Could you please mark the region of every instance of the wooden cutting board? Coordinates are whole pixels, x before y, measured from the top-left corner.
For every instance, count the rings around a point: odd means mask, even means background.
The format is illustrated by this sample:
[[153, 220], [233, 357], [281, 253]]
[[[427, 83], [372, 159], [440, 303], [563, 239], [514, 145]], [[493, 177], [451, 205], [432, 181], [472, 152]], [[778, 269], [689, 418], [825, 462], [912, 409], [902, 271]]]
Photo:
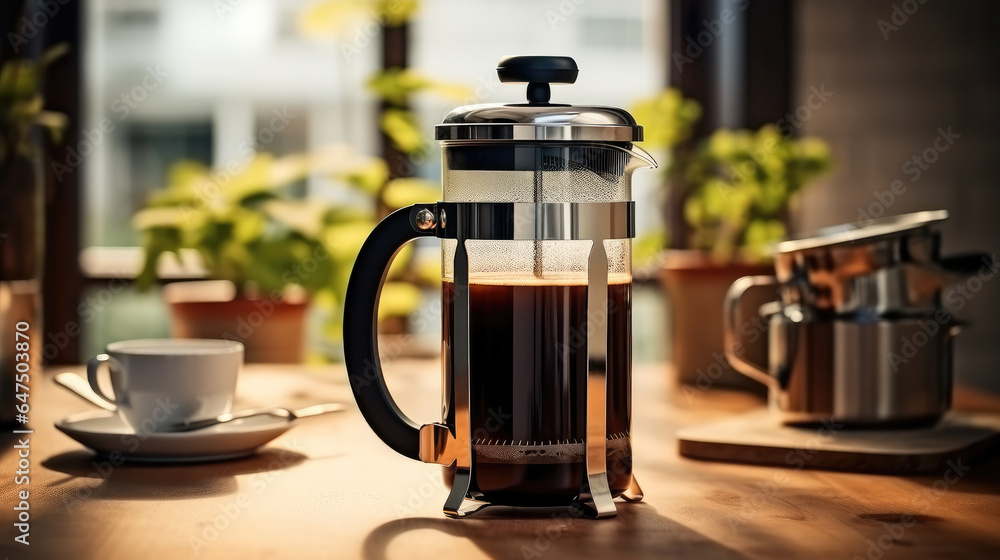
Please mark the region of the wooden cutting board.
[[678, 432], [679, 451], [682, 456], [698, 459], [778, 466], [871, 473], [911, 474], [939, 472], [959, 460], [967, 465], [1000, 443], [1000, 415], [953, 411], [935, 426], [927, 428], [884, 430], [850, 430], [830, 424], [804, 428], [781, 425], [767, 409], [759, 409], [718, 422], [683, 429]]

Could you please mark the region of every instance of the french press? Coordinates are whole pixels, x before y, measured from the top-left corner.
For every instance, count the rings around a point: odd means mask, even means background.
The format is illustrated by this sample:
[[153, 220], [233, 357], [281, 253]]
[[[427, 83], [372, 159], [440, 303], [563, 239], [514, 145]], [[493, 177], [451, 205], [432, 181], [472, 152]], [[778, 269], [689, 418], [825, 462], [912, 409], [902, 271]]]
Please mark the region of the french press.
[[[656, 167], [650, 156], [632, 144], [642, 139], [642, 128], [624, 109], [550, 103], [550, 84], [574, 84], [579, 70], [570, 57], [519, 56], [502, 59], [497, 69], [501, 83], [527, 83], [527, 103], [475, 105], [456, 108], [436, 127], [435, 136], [443, 145], [443, 200], [396, 210], [376, 226], [359, 253], [346, 292], [344, 337], [346, 365], [359, 409], [378, 436], [393, 449], [410, 458], [443, 465], [452, 490], [443, 508], [449, 517], [463, 517], [491, 504], [518, 506], [576, 505], [595, 518], [616, 516], [614, 497], [640, 501], [642, 494], [631, 468], [631, 240], [634, 236], [634, 204], [631, 200], [630, 176], [636, 169]], [[419, 426], [402, 413], [387, 390], [378, 358], [376, 323], [378, 296], [392, 257], [407, 241], [426, 236], [436, 236], [442, 241], [442, 327], [443, 383], [442, 421]]]

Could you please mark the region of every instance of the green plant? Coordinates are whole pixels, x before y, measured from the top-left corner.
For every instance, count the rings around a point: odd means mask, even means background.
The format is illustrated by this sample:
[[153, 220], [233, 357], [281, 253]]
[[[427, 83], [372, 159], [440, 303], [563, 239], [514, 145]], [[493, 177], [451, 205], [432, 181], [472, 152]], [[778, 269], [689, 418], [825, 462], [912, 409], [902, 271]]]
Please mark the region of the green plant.
[[[662, 150], [667, 162], [663, 184], [669, 189], [683, 189], [672, 198], [682, 201], [684, 219], [693, 232], [683, 245], [706, 252], [716, 261], [766, 259], [768, 245], [786, 236], [785, 223], [792, 198], [810, 181], [830, 167], [831, 157], [827, 143], [815, 138], [796, 139], [782, 135], [774, 125], [767, 125], [756, 131], [719, 129], [693, 146], [687, 141], [701, 114], [700, 105], [674, 89], [667, 89], [656, 96], [637, 103], [632, 110], [636, 119], [645, 129], [645, 146], [652, 150]], [[664, 231], [655, 231], [636, 240], [634, 258], [637, 263], [652, 262], [659, 251], [666, 246], [667, 236]]]
[[768, 246], [784, 237], [788, 208], [793, 196], [809, 182], [831, 166], [830, 150], [824, 141], [814, 138], [795, 139], [782, 135], [774, 125], [767, 125], [756, 131], [719, 129], [696, 148], [684, 171], [684, 182], [689, 190], [683, 207], [685, 219], [693, 229], [691, 246], [709, 253], [715, 260], [728, 261], [738, 258], [749, 260], [766, 260]]
[[209, 278], [232, 281], [241, 293], [272, 295], [281, 293], [289, 285], [297, 285], [312, 294], [330, 286], [336, 264], [329, 259], [312, 258], [317, 267], [308, 274], [294, 274], [294, 269], [312, 256], [330, 251], [324, 240], [325, 230], [335, 218], [334, 212], [324, 204], [313, 200], [299, 200], [290, 196], [288, 187], [305, 178], [318, 164], [311, 156], [288, 156], [278, 159], [268, 154], [258, 154], [234, 174], [215, 172], [199, 162], [179, 161], [170, 168], [165, 188], [151, 194], [147, 206], [134, 216], [133, 226], [142, 232], [146, 261], [135, 282], [140, 289], [150, 286], [157, 279], [157, 263], [164, 253], [176, 255], [183, 249], [196, 250]]
[[[632, 109], [633, 116], [644, 128], [644, 146], [651, 150], [672, 150], [690, 137], [694, 125], [701, 116], [701, 107], [696, 101], [683, 97], [679, 90], [669, 87], [654, 97], [637, 102]], [[670, 166], [664, 166], [668, 171]]]
[[[376, 223], [376, 199], [392, 209], [436, 198], [439, 190], [436, 183], [415, 178], [389, 180], [386, 165], [380, 158], [365, 158], [344, 147], [336, 147], [308, 154], [294, 154], [279, 158], [267, 153], [258, 154], [233, 174], [214, 170], [198, 162], [178, 161], [169, 169], [166, 187], [151, 194], [146, 206], [133, 217], [133, 226], [142, 233], [145, 261], [136, 283], [141, 290], [156, 283], [158, 261], [166, 256], [177, 258], [185, 249], [197, 252], [208, 278], [232, 281], [242, 295], [278, 298], [290, 288], [301, 289], [312, 296], [312, 303], [327, 317], [323, 323], [323, 338], [338, 341], [342, 331], [338, 309], [342, 306], [352, 265], [361, 246]], [[379, 316], [405, 316], [413, 312], [421, 300], [416, 283], [439, 272], [411, 267], [412, 247], [400, 252], [389, 271], [379, 307]], [[368, 195], [368, 205], [351, 207], [293, 195], [291, 187], [312, 174], [332, 176], [341, 187]]]
[[[4, 280], [38, 278], [41, 272], [45, 196], [42, 131], [46, 130], [51, 141], [55, 144], [61, 143], [67, 117], [62, 113], [46, 110], [43, 88], [47, 68], [56, 59], [68, 51], [66, 44], [59, 44], [49, 48], [37, 59], [13, 57], [0, 63], [0, 210], [0, 273]], [[9, 235], [13, 240], [5, 240]]]
[[[668, 88], [653, 97], [636, 102], [631, 109], [634, 119], [644, 127], [644, 136], [643, 147], [655, 153], [661, 164], [664, 184], [669, 184], [669, 177], [676, 174], [678, 166], [684, 159], [684, 151], [678, 148], [690, 137], [695, 124], [701, 116], [701, 107], [695, 100], [685, 98], [677, 89]], [[669, 238], [666, 228], [659, 227], [638, 237], [633, 244], [633, 261], [637, 267], [645, 267], [654, 263], [668, 242]]]
[[14, 58], [4, 62], [0, 68], [0, 161], [6, 161], [14, 155], [27, 157], [37, 155], [30, 137], [31, 130], [37, 125], [46, 128], [54, 142], [59, 142], [66, 124], [66, 116], [61, 113], [44, 110], [44, 100], [41, 90], [45, 71], [51, 63], [68, 52], [68, 47], [65, 43], [51, 46], [38, 60]]
[[467, 99], [472, 96], [472, 90], [463, 86], [439, 82], [408, 68], [388, 68], [373, 75], [367, 82], [368, 89], [387, 105], [381, 115], [379, 124], [380, 128], [400, 151], [410, 156], [423, 156], [428, 145], [413, 112], [409, 109], [412, 96], [424, 92], [436, 94], [454, 100]]

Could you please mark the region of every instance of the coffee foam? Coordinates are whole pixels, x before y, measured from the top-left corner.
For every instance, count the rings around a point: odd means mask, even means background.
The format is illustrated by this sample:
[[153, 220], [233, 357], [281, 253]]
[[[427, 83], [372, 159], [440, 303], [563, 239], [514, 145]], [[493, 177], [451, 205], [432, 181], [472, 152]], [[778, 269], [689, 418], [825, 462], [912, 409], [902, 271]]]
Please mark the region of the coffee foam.
[[[507, 464], [559, 464], [584, 462], [586, 455], [586, 444], [582, 441], [567, 442], [523, 442], [473, 443], [473, 449], [476, 461], [480, 463]], [[606, 444], [607, 458], [612, 459], [624, 458], [631, 455], [630, 436], [626, 434], [613, 434], [608, 437]]]
[[[584, 285], [588, 283], [588, 271], [593, 242], [589, 240], [467, 240], [465, 244], [467, 253], [470, 283], [492, 285]], [[609, 284], [622, 284], [631, 282], [631, 239], [613, 239], [603, 241], [608, 263]], [[445, 239], [442, 243], [442, 272], [445, 281], [454, 277], [454, 260], [458, 241]]]
[[[494, 276], [482, 275], [470, 276], [469, 285], [525, 287], [548, 286], [589, 286], [588, 278], [575, 275], [562, 277], [558, 274], [554, 274], [537, 277], [528, 275], [510, 274], [502, 275], [498, 274]], [[633, 283], [631, 274], [608, 274], [608, 285], [624, 285]], [[442, 282], [452, 284], [454, 283], [454, 278], [442, 278]]]

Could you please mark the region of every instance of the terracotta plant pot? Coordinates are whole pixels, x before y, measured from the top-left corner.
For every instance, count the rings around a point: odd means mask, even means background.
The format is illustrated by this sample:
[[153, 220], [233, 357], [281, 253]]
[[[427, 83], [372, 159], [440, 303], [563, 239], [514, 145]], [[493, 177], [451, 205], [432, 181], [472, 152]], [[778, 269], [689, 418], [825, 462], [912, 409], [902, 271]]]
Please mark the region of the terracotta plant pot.
[[[764, 393], [764, 386], [738, 373], [729, 366], [724, 355], [723, 332], [723, 305], [726, 292], [732, 283], [740, 277], [752, 275], [774, 275], [772, 264], [728, 263], [719, 264], [700, 251], [668, 251], [665, 255], [661, 271], [663, 285], [670, 303], [671, 315], [672, 359], [678, 381], [699, 390], [705, 390], [715, 387], [742, 388]], [[773, 299], [766, 294], [758, 295], [759, 301], [746, 301], [744, 314], [749, 329], [761, 329], [764, 322], [754, 322], [750, 315], [761, 305]], [[766, 345], [746, 349], [746, 357], [756, 363], [766, 363]]]
[[299, 363], [304, 360], [306, 343], [306, 312], [309, 304], [304, 300], [294, 301], [265, 298], [252, 298], [230, 294], [229, 298], [213, 298], [212, 288], [201, 282], [173, 283], [165, 291], [165, 299], [169, 302], [171, 311], [171, 336], [179, 338], [219, 338], [239, 341], [245, 345], [245, 361], [249, 363]]

